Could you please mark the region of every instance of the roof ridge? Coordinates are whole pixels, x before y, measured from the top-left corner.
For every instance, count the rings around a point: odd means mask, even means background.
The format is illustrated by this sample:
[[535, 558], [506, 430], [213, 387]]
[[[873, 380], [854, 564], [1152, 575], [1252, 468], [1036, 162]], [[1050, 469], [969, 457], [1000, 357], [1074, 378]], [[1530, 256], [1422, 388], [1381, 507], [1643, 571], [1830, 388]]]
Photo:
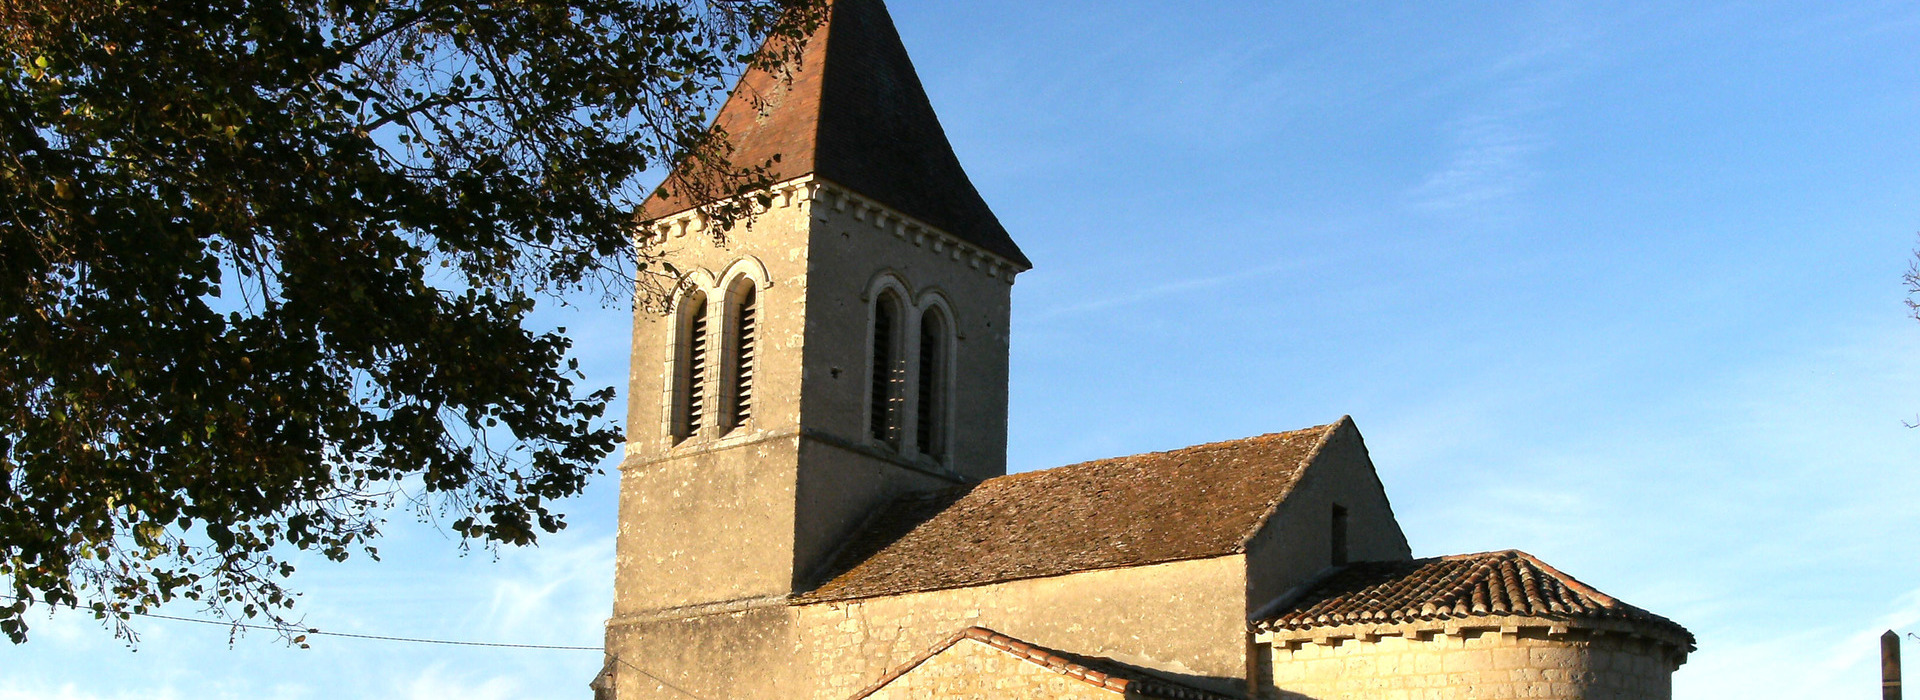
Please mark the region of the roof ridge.
[[1337, 422], [1293, 430], [1268, 433], [1236, 439], [1204, 443], [1178, 448], [1104, 457], [1045, 468], [1012, 473], [988, 479], [982, 482], [1018, 478], [1038, 478], [1077, 468], [1118, 463], [1152, 457], [1184, 454], [1227, 449], [1265, 438], [1278, 437], [1329, 429], [1338, 426]]
[[[1101, 670], [1075, 659], [1077, 655], [1027, 642], [984, 627], [975, 626], [963, 630], [962, 634], [1014, 655], [1020, 659], [1095, 686], [1127, 694], [1181, 700], [1226, 700], [1224, 696], [1154, 676], [1148, 672], [1123, 669]], [[1108, 664], [1119, 665], [1117, 661], [1102, 657], [1081, 657]]]
[[[970, 626], [957, 631], [907, 662], [891, 670], [875, 682], [852, 696], [849, 700], [864, 700], [961, 641], [971, 640], [984, 644], [1016, 659], [1095, 687], [1128, 695], [1164, 698], [1172, 700], [1228, 700], [1224, 696], [1163, 679], [1155, 678], [1144, 672], [1132, 674], [1111, 672], [1087, 665], [1065, 652], [1025, 641], [983, 626]], [[1099, 657], [1087, 657], [1096, 661], [1117, 662]]]
[[1251, 540], [1263, 530], [1296, 486], [1307, 477], [1307, 473], [1331, 441], [1332, 437], [1343, 426], [1352, 427], [1353, 423], [1350, 415], [1344, 415], [1339, 419], [1329, 424], [1288, 432], [1295, 433], [1321, 431], [1313, 446], [1298, 462], [1301, 473], [1297, 478], [1293, 479], [1278, 493], [1272, 495], [1266, 507], [1240, 539], [1238, 545], [1239, 550], [1244, 552]]
[[1202, 443], [1183, 447], [1116, 457], [1108, 459], [1122, 459], [1147, 455], [1168, 454], [1215, 449], [1222, 449], [1255, 440], [1328, 430], [1339, 425], [1340, 420], [1329, 423], [1291, 430], [1278, 431], [1239, 438]]
[[1029, 643], [984, 627], [975, 626], [962, 630], [961, 634], [1011, 654], [1020, 660], [1035, 664], [1089, 684], [1116, 691], [1125, 692], [1134, 680], [1116, 676], [1084, 665], [1062, 655], [1056, 650]]
[[1624, 603], [1618, 599], [1560, 570], [1534, 555], [1519, 549], [1510, 548], [1469, 554], [1447, 555], [1433, 558], [1447, 561], [1490, 560], [1496, 557], [1506, 557], [1522, 560], [1550, 576], [1557, 582], [1594, 601], [1604, 607], [1612, 608], [1621, 606], [1639, 608]]
[[969, 631], [975, 629], [970, 627], [954, 633], [905, 663], [898, 666], [884, 674], [872, 684], [851, 696], [848, 700], [862, 700], [876, 693], [889, 684], [923, 664], [928, 660], [963, 640]]
[[1599, 602], [1604, 606], [1610, 608], [1624, 605], [1621, 601], [1590, 586], [1570, 575], [1563, 572], [1529, 553], [1515, 549], [1508, 551], [1527, 561], [1576, 591]]
[[1202, 443], [1176, 448], [1144, 452], [1096, 459], [1061, 466], [1064, 467], [1160, 455], [1167, 455], [1207, 450], [1224, 449], [1261, 439], [1324, 431], [1339, 425], [1340, 421], [1291, 430], [1273, 432], [1239, 438]]

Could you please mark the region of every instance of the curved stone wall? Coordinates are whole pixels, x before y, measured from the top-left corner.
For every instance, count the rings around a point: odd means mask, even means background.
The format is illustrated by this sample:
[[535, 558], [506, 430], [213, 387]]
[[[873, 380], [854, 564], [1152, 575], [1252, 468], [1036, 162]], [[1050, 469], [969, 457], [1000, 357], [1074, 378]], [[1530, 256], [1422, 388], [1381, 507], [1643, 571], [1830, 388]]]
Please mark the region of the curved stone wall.
[[1271, 684], [1266, 696], [1283, 700], [1449, 700], [1475, 698], [1546, 698], [1556, 700], [1671, 700], [1671, 676], [1683, 659], [1666, 643], [1623, 634], [1598, 634], [1581, 630], [1557, 631], [1544, 628], [1516, 629], [1392, 636], [1283, 642], [1272, 649]]

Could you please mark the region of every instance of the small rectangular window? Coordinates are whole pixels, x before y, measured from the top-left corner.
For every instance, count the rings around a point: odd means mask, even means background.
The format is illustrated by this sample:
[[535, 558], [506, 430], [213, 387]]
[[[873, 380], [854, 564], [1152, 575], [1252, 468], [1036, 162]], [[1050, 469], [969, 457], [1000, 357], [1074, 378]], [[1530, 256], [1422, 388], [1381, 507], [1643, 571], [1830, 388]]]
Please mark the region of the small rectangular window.
[[1336, 504], [1332, 508], [1332, 512], [1330, 528], [1330, 542], [1331, 564], [1335, 566], [1345, 565], [1349, 562], [1348, 539], [1349, 518], [1348, 511], [1345, 507]]

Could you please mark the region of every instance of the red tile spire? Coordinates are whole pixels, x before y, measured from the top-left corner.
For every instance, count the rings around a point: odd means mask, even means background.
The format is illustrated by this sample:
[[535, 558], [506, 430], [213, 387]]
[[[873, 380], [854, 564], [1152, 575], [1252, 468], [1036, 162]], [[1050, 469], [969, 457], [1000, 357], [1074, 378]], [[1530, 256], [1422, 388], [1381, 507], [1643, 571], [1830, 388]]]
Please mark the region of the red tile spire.
[[[826, 20], [811, 36], [789, 76], [755, 68], [742, 77], [716, 119], [716, 125], [726, 131], [734, 149], [731, 161], [735, 167], [757, 166], [778, 158], [771, 171], [776, 182], [811, 174], [854, 191], [1024, 267], [1032, 266], [970, 182], [950, 145], [882, 0], [833, 0]], [[677, 193], [669, 196], [656, 195], [643, 206], [642, 217], [653, 220], [701, 205]]]

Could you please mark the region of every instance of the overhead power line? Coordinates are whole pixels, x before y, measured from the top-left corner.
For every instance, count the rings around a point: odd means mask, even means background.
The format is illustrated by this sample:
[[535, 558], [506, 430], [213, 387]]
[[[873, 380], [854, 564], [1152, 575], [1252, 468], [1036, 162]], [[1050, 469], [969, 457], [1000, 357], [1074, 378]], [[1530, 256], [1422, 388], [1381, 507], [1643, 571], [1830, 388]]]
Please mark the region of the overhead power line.
[[[331, 632], [326, 632], [312, 628], [289, 628], [164, 615], [153, 613], [126, 612], [130, 615], [154, 619], [238, 628], [279, 632], [297, 632], [307, 635], [408, 643], [479, 647], [542, 650], [585, 651], [601, 652], [619, 664], [635, 671], [668, 689], [697, 700], [704, 700], [702, 696], [680, 687], [600, 647], [573, 646], [461, 641]], [[0, 594], [0, 599], [19, 601], [17, 597]], [[76, 606], [67, 606], [73, 609], [81, 609]]]
[[[152, 613], [129, 612], [126, 614], [148, 618], [245, 629], [270, 631], [282, 633], [295, 632], [311, 636], [322, 636], [409, 643], [480, 647], [603, 652], [603, 647], [547, 645], [488, 642], [461, 641], [331, 632], [310, 628], [289, 628], [164, 615]], [[0, 594], [0, 598], [16, 601], [21, 599]]]
[[461, 646], [529, 649], [588, 651], [603, 651], [602, 647], [545, 645], [443, 640], [331, 632], [309, 628], [294, 630], [284, 630], [277, 627], [168, 616], [148, 613], [131, 613], [149, 618], [279, 632], [296, 631], [308, 635], [412, 643]]

